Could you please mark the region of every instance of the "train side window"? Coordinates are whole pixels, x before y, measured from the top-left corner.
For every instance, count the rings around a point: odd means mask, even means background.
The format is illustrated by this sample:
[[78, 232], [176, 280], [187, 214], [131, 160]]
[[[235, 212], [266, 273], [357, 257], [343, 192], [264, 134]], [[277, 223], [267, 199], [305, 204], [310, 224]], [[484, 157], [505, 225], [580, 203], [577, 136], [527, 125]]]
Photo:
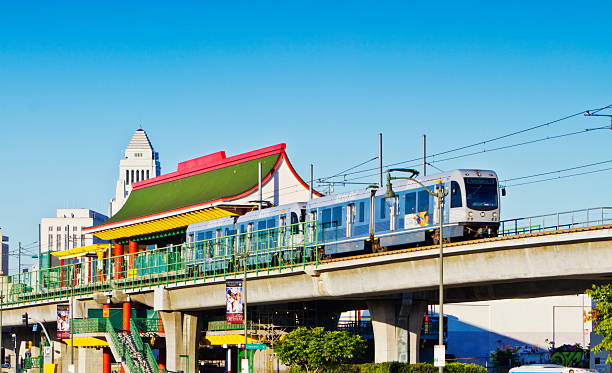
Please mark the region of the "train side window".
[[423, 190], [418, 192], [418, 203], [417, 208], [418, 212], [430, 211], [429, 210], [429, 194], [427, 191]]
[[359, 222], [364, 222], [365, 216], [365, 202], [360, 202], [359, 207]]
[[321, 221], [323, 229], [328, 228], [331, 226], [331, 209], [327, 208], [322, 210], [322, 215], [321, 217], [322, 221]]
[[295, 212], [291, 212], [291, 218], [292, 230], [292, 234], [297, 234], [299, 231], [300, 227], [298, 224], [299, 222], [297, 214]]
[[275, 219], [268, 219], [267, 222], [267, 228], [274, 228], [276, 224]]
[[381, 198], [380, 201], [380, 219], [385, 219], [386, 215], [386, 203], [384, 198]]
[[412, 192], [414, 193], [409, 193], [405, 195], [405, 214], [411, 214], [416, 213], [416, 193]]
[[456, 181], [451, 181], [451, 203], [450, 207], [453, 208], [458, 207], [462, 207], [462, 202], [461, 189], [459, 185]]
[[337, 206], [332, 209], [332, 226], [342, 226], [342, 217], [341, 219], [342, 213], [342, 208], [341, 206]]

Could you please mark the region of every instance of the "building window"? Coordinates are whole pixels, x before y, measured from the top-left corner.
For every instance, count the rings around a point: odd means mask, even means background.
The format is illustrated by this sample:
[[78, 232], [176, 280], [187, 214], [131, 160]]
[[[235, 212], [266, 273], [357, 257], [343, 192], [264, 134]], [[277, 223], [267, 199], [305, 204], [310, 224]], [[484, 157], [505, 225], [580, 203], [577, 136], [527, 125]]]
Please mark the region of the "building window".
[[73, 239], [72, 237], [73, 243], [73, 248], [79, 247], [77, 239], [77, 235], [75, 234], [73, 234]]
[[49, 226], [48, 229], [49, 231], [53, 231], [53, 227], [51, 226]]
[[149, 174], [150, 176], [149, 171], [150, 170], [146, 170], [146, 179], [149, 179], [150, 178]]
[[86, 245], [85, 242], [85, 235], [81, 235], [81, 246], [85, 246]]
[[57, 234], [56, 237], [56, 248], [57, 250], [61, 250], [61, 246], [62, 246], [61, 244], [62, 238], [61, 234]]
[[79, 229], [78, 228], [77, 226], [73, 226], [73, 232], [75, 232]]
[[52, 250], [53, 248], [53, 234], [49, 234], [48, 237], [48, 245], [47, 250]]
[[61, 226], [57, 226], [56, 229], [56, 231], [61, 231]]
[[133, 183], [135, 179], [134, 178], [134, 170], [131, 170], [130, 175], [131, 173], [130, 181], [131, 179], [131, 183]]
[[130, 184], [129, 171], [129, 170], [124, 171], [126, 172], [126, 176], [125, 179], [126, 185], [129, 185]]

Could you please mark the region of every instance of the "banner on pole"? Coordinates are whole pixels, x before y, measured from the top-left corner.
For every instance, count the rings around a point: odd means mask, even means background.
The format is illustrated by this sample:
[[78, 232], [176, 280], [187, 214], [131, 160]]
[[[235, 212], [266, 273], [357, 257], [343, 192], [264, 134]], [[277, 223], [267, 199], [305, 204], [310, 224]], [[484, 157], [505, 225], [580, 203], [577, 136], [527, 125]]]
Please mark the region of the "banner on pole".
[[226, 280], [226, 319], [227, 323], [234, 324], [243, 324], [243, 293], [242, 280]]
[[445, 345], [434, 345], [434, 367], [444, 367], [445, 365]]
[[61, 305], [57, 305], [57, 337], [60, 339], [65, 339], [70, 338], [70, 314], [69, 305], [59, 304]]

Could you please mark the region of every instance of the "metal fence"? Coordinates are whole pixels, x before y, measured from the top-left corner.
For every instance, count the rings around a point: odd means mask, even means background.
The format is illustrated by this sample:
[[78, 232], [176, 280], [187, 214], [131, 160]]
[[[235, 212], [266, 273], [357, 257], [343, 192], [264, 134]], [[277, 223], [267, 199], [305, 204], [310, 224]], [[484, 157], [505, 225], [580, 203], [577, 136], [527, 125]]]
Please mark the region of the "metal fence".
[[499, 236], [504, 236], [531, 233], [551, 231], [609, 224], [612, 224], [612, 207], [599, 207], [597, 208], [592, 208], [562, 212], [551, 214], [505, 220], [500, 222]]
[[0, 286], [0, 298], [3, 306], [7, 306], [40, 301], [63, 300], [71, 296], [79, 296], [119, 289], [141, 289], [158, 285], [187, 284], [199, 280], [234, 278], [245, 271], [249, 273], [269, 273], [273, 271], [294, 271], [319, 262], [317, 251], [318, 223], [314, 221], [242, 233], [138, 252], [88, 261], [77, 262], [9, 276]]

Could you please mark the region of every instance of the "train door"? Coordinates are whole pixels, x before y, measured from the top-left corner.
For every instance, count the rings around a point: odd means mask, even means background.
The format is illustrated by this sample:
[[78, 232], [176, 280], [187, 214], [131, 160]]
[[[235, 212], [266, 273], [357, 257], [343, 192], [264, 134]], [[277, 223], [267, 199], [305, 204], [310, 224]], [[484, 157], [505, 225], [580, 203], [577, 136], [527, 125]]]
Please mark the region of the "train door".
[[356, 213], [355, 204], [349, 204], [347, 205], [346, 224], [346, 236], [347, 238], [352, 236], [354, 221]]
[[317, 223], [317, 210], [311, 210], [309, 214], [309, 221], [310, 221], [308, 229], [308, 241], [311, 242], [315, 242]]
[[289, 235], [289, 234], [290, 227], [287, 226], [287, 218], [285, 214], [279, 216], [278, 242], [280, 247], [285, 247], [289, 241], [290, 240]]
[[389, 207], [388, 205], [390, 219], [389, 224], [389, 229], [392, 231], [396, 229], [396, 220], [397, 210], [396, 206], [397, 206], [398, 197], [396, 197], [389, 203]]

